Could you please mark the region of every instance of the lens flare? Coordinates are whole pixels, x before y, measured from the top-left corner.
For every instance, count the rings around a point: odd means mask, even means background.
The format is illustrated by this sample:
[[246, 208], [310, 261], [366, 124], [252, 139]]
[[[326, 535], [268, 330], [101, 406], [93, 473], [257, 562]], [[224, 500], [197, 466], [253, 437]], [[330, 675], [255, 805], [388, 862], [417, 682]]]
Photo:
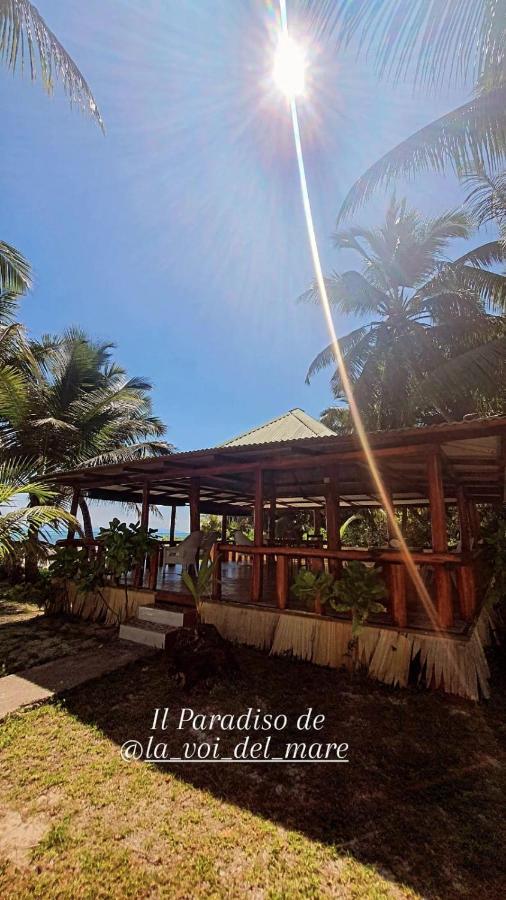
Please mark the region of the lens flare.
[[286, 32], [282, 32], [279, 39], [274, 61], [273, 80], [282, 93], [289, 99], [302, 95], [305, 89], [306, 60], [304, 50]]
[[[306, 176], [295, 93], [286, 92], [289, 100], [303, 206], [313, 266], [327, 328], [330, 336], [337, 365], [356, 431], [378, 495], [385, 511], [393, 534], [399, 545], [399, 550], [406, 568], [435, 631], [441, 633], [435, 607], [411, 554], [396, 518], [392, 502], [384, 483], [370, 444], [353, 392], [352, 386], [338, 340], [333, 320], [318, 248]], [[279, 4], [282, 38], [289, 40], [286, 0], [279, 0]], [[455, 651], [448, 645], [447, 654], [455, 673], [462, 679], [462, 674]]]

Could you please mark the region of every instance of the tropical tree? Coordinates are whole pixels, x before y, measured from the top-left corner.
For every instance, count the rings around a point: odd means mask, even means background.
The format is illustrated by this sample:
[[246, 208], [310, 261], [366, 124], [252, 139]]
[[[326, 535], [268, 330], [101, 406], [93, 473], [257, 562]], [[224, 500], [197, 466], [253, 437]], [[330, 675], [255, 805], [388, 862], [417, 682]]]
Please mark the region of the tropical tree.
[[[0, 564], [4, 565], [20, 558], [21, 552], [27, 552], [34, 531], [44, 533], [47, 528], [58, 529], [63, 525], [70, 526], [79, 529], [79, 525], [72, 515], [55, 503], [57, 496], [55, 491], [42, 483], [32, 479], [33, 463], [29, 460], [12, 459], [0, 463]], [[27, 506], [26, 498], [31, 500]]]
[[[365, 319], [364, 323], [340, 339], [340, 346], [358, 405], [369, 429], [399, 427], [423, 421], [431, 417], [459, 417], [474, 410], [472, 392], [492, 397], [497, 393], [498, 373], [506, 358], [506, 320], [500, 315], [506, 307], [506, 278], [486, 269], [486, 265], [503, 258], [504, 251], [500, 242], [490, 242], [450, 262], [444, 254], [450, 239], [470, 237], [470, 222], [462, 212], [450, 212], [433, 219], [424, 219], [419, 213], [393, 197], [381, 228], [355, 226], [333, 235], [336, 248], [354, 250], [362, 260], [362, 272], [350, 271], [326, 278], [329, 299], [340, 313]], [[311, 362], [306, 381], [320, 370], [336, 363], [334, 348], [331, 343]], [[331, 381], [334, 397], [341, 399], [344, 393], [340, 375], [336, 368]], [[316, 285], [300, 298], [315, 302], [320, 298]]]
[[70, 100], [72, 105], [77, 105], [91, 114], [103, 129], [103, 124], [96, 102], [84, 77], [71, 57], [48, 26], [34, 5], [28, 0], [0, 0], [0, 56], [11, 71], [24, 70], [27, 61], [32, 80], [40, 76], [44, 87], [49, 94], [53, 92], [55, 81], [59, 81]]
[[[0, 459], [13, 455], [30, 458], [37, 477], [43, 477], [62, 469], [83, 465], [95, 465], [170, 452], [171, 446], [160, 439], [165, 431], [165, 425], [153, 414], [150, 396], [151, 384], [145, 379], [128, 377], [124, 369], [111, 360], [112, 344], [95, 342], [79, 329], [70, 329], [61, 337], [48, 336], [30, 344], [31, 353], [37, 364], [37, 371], [26, 377], [18, 404], [2, 410], [0, 401]], [[91, 537], [91, 525], [86, 500], [81, 498], [81, 509], [87, 535]]]
[[320, 420], [325, 426], [329, 428], [337, 434], [347, 434], [351, 432], [353, 428], [353, 424], [349, 408], [344, 406], [331, 406], [324, 409], [320, 415]]
[[341, 48], [353, 40], [368, 57], [375, 60], [379, 74], [399, 80], [410, 74], [416, 83], [437, 91], [443, 83], [468, 84], [470, 79], [475, 86], [474, 95], [470, 101], [427, 125], [389, 151], [357, 180], [346, 196], [341, 208], [340, 217], [351, 214], [380, 186], [386, 187], [399, 177], [408, 177], [423, 171], [441, 171], [451, 168], [460, 173], [487, 168], [492, 171], [502, 165], [506, 156], [506, 0], [408, 0], [302, 0], [315, 26], [323, 33], [334, 32]]

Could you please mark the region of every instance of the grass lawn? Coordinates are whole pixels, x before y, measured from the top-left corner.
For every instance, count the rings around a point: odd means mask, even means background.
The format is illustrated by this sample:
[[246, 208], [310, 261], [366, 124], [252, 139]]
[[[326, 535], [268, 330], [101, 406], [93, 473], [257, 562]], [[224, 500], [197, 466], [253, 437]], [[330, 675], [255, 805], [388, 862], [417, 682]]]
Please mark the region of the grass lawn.
[[[503, 898], [505, 889], [506, 801], [506, 674], [497, 671], [493, 700], [478, 706], [425, 692], [393, 690], [350, 676], [242, 649], [236, 652], [243, 672], [239, 683], [200, 687], [187, 694], [167, 679], [162, 655], [74, 691], [58, 705], [46, 705], [10, 718], [1, 728], [0, 759], [0, 895], [4, 897], [206, 897], [301, 898], [472, 897]], [[168, 706], [175, 717], [183, 705], [200, 712], [243, 712], [249, 706], [296, 716], [309, 706], [328, 717], [319, 739], [345, 741], [350, 745], [350, 764], [159, 765], [122, 761], [118, 747], [128, 738], [148, 740], [154, 708]], [[170, 728], [163, 737], [177, 754], [181, 748], [181, 734]], [[282, 739], [296, 739], [292, 729]]]

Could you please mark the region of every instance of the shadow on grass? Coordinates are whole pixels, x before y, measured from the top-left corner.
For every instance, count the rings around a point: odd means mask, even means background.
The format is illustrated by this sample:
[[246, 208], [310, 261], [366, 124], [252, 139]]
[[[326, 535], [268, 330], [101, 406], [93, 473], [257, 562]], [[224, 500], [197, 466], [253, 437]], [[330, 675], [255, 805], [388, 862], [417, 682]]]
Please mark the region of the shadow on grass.
[[[170, 775], [282, 826], [334, 847], [338, 854], [348, 854], [428, 896], [503, 898], [506, 882], [504, 846], [506, 842], [504, 740], [506, 733], [505, 669], [496, 671], [494, 697], [488, 704], [476, 705], [425, 692], [392, 690], [355, 677], [288, 660], [274, 659], [253, 650], [239, 649], [237, 653], [242, 673], [239, 682], [201, 685], [186, 694], [167, 678], [163, 656], [135, 665], [72, 692], [65, 699], [67, 709], [85, 723], [94, 724], [120, 747], [129, 738], [148, 744], [155, 707], [170, 707], [169, 730], [157, 733], [157, 740], [167, 742], [172, 756], [180, 756], [183, 742], [192, 739], [191, 733], [175, 730], [182, 705], [201, 713], [242, 713], [249, 707], [288, 715], [290, 724], [280, 738], [281, 743], [304, 739], [294, 726], [297, 717], [309, 707], [326, 716], [324, 728], [308, 739], [349, 743], [350, 765], [298, 764], [174, 764], [157, 766], [162, 787]], [[223, 756], [245, 733], [220, 733]]]

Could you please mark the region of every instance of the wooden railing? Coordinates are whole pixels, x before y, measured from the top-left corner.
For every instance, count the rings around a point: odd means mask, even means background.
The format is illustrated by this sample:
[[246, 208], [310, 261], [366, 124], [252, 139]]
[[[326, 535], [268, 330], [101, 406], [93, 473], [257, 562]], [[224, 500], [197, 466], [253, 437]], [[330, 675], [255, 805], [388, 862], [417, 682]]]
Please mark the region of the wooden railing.
[[[285, 609], [288, 603], [290, 587], [290, 565], [305, 563], [309, 568], [331, 570], [338, 578], [346, 562], [356, 560], [379, 567], [388, 589], [388, 609], [392, 622], [400, 628], [408, 627], [408, 589], [416, 593], [420, 611], [424, 611], [434, 627], [446, 629], [453, 625], [452, 598], [454, 584], [458, 597], [460, 618], [466, 622], [472, 621], [476, 612], [476, 554], [467, 553], [411, 551], [411, 559], [418, 569], [433, 570], [434, 589], [431, 599], [432, 607], [428, 611], [426, 600], [419, 597], [400, 551], [391, 549], [365, 550], [349, 548], [334, 551], [309, 547], [240, 546], [240, 554], [251, 559], [250, 601], [254, 603], [261, 602], [263, 593], [264, 563], [275, 568], [275, 593], [278, 608]], [[222, 596], [222, 564], [236, 553], [238, 548], [233, 544], [220, 543], [215, 546], [214, 554], [216, 561], [213, 577], [213, 600], [220, 600]]]

